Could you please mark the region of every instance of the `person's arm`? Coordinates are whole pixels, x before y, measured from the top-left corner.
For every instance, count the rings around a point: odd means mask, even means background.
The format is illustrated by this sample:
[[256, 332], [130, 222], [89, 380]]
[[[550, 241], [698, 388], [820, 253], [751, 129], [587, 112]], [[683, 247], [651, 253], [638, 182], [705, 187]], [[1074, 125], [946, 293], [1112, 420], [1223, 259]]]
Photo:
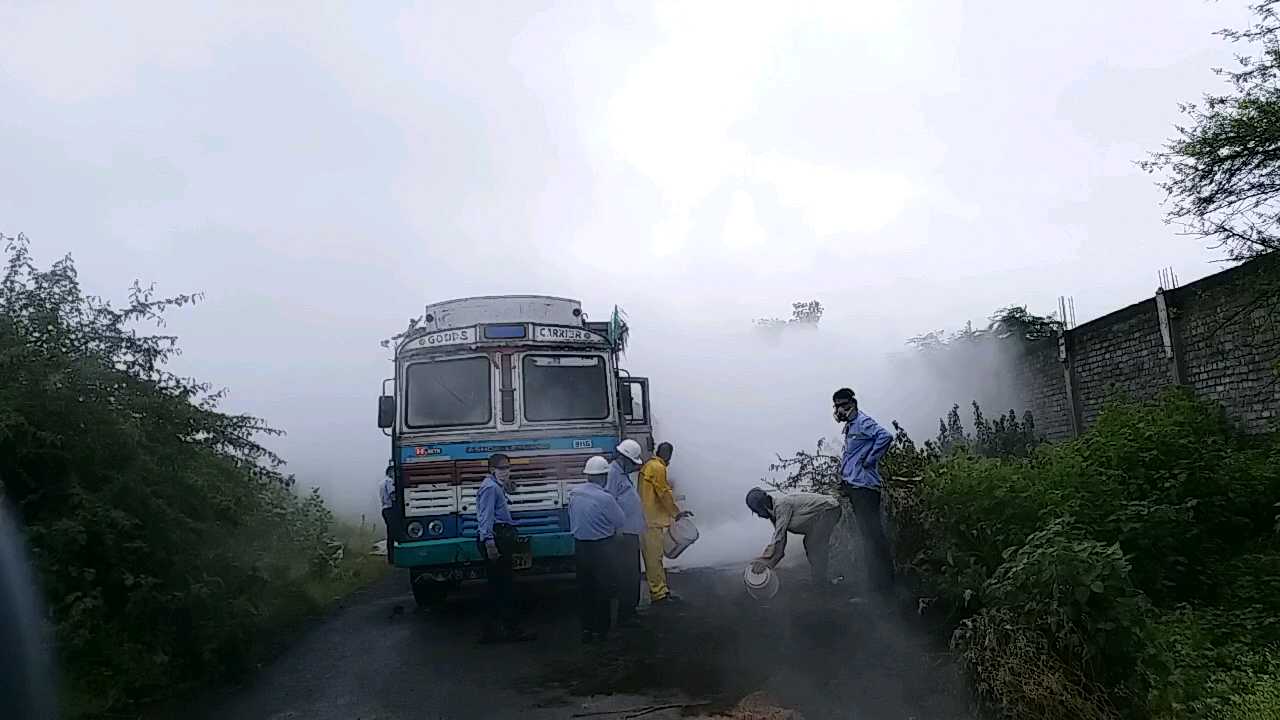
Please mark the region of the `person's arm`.
[[477, 492], [477, 538], [484, 542], [494, 541], [494, 532], [496, 503], [495, 488], [483, 484]]
[[620, 532], [625, 525], [626, 521], [625, 514], [617, 500], [610, 495], [605, 504], [605, 512], [608, 519], [615, 529], [615, 533]]
[[666, 466], [655, 467], [651, 477], [657, 506], [666, 512], [672, 517], [678, 515], [680, 511], [674, 500], [673, 490], [669, 482]]
[[622, 489], [622, 484], [620, 481], [619, 471], [615, 466], [611, 464], [609, 470], [604, 488], [608, 493], [616, 498], [621, 497]]
[[893, 435], [873, 420], [869, 421], [872, 428], [868, 428], [873, 439], [871, 450], [867, 453], [865, 465], [874, 467], [887, 451], [893, 440]]
[[770, 567], [774, 567], [784, 558], [787, 541], [787, 535], [792, 516], [792, 508], [790, 503], [774, 502], [774, 533], [771, 544], [765, 548], [764, 552], [758, 560]]

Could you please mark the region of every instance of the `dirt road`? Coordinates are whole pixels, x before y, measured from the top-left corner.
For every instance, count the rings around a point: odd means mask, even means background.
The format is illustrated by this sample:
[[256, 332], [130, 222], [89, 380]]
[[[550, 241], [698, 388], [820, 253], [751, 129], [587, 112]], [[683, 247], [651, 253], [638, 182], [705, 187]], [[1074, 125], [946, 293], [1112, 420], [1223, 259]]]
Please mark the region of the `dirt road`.
[[[769, 605], [758, 604], [744, 593], [739, 570], [700, 570], [674, 573], [671, 584], [687, 601], [681, 609], [649, 612], [643, 629], [626, 632], [603, 645], [582, 646], [574, 613], [571, 581], [542, 580], [523, 584], [529, 626], [541, 636], [535, 643], [493, 646], [477, 644], [483, 604], [477, 590], [462, 593], [441, 610], [416, 612], [400, 572], [351, 598], [346, 606], [308, 631], [248, 686], [200, 703], [200, 711], [182, 713], [185, 718], [372, 720], [482, 718], [625, 718], [662, 705], [684, 705], [642, 714], [646, 720], [709, 716], [728, 711], [750, 694], [764, 692], [771, 704], [800, 713], [805, 718], [856, 718], [860, 720], [946, 720], [972, 717], [964, 684], [937, 641], [901, 612], [843, 598], [825, 598], [810, 592], [804, 570], [784, 572], [783, 593]], [[755, 718], [796, 717], [777, 713], [740, 716]]]

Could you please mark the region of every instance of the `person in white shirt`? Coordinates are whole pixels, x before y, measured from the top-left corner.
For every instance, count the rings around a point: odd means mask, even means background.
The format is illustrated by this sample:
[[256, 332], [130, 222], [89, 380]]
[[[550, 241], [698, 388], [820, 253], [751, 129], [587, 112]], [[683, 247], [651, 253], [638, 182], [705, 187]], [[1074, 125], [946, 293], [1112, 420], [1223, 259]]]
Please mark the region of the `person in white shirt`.
[[822, 586], [828, 585], [829, 545], [830, 536], [841, 516], [839, 501], [832, 496], [808, 492], [784, 493], [769, 493], [754, 487], [747, 495], [746, 504], [756, 515], [773, 523], [774, 531], [772, 541], [751, 565], [757, 571], [775, 567], [784, 557], [788, 533], [801, 534], [815, 584]]

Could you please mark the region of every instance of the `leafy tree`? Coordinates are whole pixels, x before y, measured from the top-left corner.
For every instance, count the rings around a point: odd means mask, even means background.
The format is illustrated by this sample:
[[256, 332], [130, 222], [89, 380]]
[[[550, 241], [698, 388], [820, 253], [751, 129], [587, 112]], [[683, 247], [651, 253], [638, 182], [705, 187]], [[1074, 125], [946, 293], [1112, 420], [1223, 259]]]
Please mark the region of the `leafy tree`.
[[769, 464], [770, 473], [785, 473], [781, 480], [764, 481], [766, 485], [778, 490], [814, 492], [828, 494], [835, 494], [840, 485], [840, 449], [838, 444], [825, 439], [819, 439], [814, 452], [798, 451], [789, 457], [778, 456], [777, 462]]
[[792, 315], [790, 319], [784, 320], [777, 318], [759, 318], [752, 322], [758, 329], [777, 331], [788, 327], [807, 326], [817, 327], [823, 313], [823, 308], [820, 302], [816, 300], [809, 301], [792, 302]]
[[1168, 193], [1167, 221], [1181, 226], [1190, 234], [1217, 244], [1234, 260], [1245, 260], [1280, 249], [1280, 49], [1280, 0], [1263, 0], [1251, 6], [1255, 19], [1247, 29], [1223, 29], [1216, 34], [1232, 42], [1251, 46], [1254, 54], [1239, 54], [1236, 69], [1214, 69], [1229, 85], [1228, 92], [1205, 95], [1199, 104], [1188, 103], [1180, 106], [1187, 122], [1177, 127], [1175, 137], [1141, 164], [1147, 171], [1164, 176], [1159, 185]]
[[222, 392], [168, 370], [165, 363], [180, 352], [174, 335], [141, 333], [140, 324], [162, 325], [165, 312], [198, 301], [196, 294], [162, 297], [135, 283], [123, 308], [82, 293], [72, 261], [66, 257], [41, 270], [33, 263], [25, 237], [0, 237], [5, 262], [0, 283], [0, 485], [0, 492], [21, 518], [44, 589], [70, 691], [70, 710], [103, 710], [183, 687], [185, 683], [242, 670], [253, 655], [265, 623], [280, 617], [283, 608], [306, 605], [305, 582], [330, 573], [342, 551], [330, 535], [332, 516], [318, 495], [297, 496], [279, 460], [259, 439], [279, 433], [256, 417], [218, 411]]
[[796, 302], [792, 303], [792, 317], [791, 322], [816, 325], [820, 320], [823, 313], [823, 308], [820, 302], [815, 300], [804, 302]]
[[1025, 306], [1014, 305], [998, 309], [989, 317], [987, 327], [976, 328], [968, 321], [962, 330], [948, 334], [939, 329], [906, 339], [906, 344], [922, 351], [936, 352], [976, 345], [990, 341], [1016, 340], [1032, 342], [1055, 336], [1066, 326], [1055, 314], [1039, 315], [1029, 312]]

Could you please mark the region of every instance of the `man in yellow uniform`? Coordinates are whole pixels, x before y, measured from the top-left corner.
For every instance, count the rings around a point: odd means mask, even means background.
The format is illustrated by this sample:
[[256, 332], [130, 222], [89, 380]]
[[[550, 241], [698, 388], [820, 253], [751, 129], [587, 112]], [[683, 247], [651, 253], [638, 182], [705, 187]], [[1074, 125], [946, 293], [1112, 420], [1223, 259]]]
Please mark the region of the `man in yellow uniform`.
[[647, 525], [642, 545], [645, 572], [650, 592], [651, 604], [656, 605], [679, 600], [669, 590], [663, 565], [663, 543], [666, 530], [677, 519], [689, 513], [681, 512], [675, 502], [672, 488], [666, 472], [673, 453], [673, 445], [667, 441], [658, 445], [654, 456], [640, 468], [638, 480], [638, 489]]

